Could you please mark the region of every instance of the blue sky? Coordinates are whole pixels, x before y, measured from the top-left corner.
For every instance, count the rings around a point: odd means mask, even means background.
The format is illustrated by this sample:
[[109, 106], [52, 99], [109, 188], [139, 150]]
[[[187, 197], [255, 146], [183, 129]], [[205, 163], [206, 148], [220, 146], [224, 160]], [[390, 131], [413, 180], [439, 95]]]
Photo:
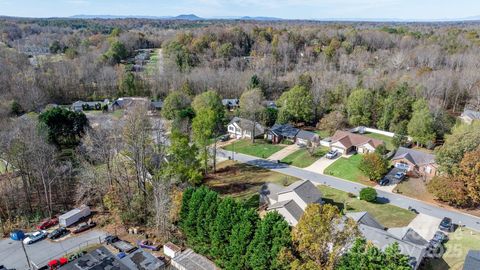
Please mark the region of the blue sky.
[[149, 0], [16, 0], [0, 0], [0, 14], [10, 16], [41, 17], [68, 16], [81, 14], [112, 15], [138, 15], [161, 16], [193, 13], [202, 17], [235, 16], [264, 16], [294, 19], [350, 18], [389, 18], [423, 20], [434, 19], [462, 18], [480, 15], [480, 1], [476, 0]]

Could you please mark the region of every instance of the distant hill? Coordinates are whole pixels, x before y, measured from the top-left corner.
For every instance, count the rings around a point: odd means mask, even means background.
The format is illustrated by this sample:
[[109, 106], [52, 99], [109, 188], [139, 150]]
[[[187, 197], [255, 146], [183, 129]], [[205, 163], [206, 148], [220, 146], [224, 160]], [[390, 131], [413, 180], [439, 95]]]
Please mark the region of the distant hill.
[[203, 20], [203, 18], [199, 17], [194, 14], [180, 14], [182, 15], [174, 16], [153, 16], [131, 15], [76, 15], [69, 17], [71, 18], [82, 19], [125, 19], [129, 18], [148, 19], [161, 19], [182, 20]]
[[239, 18], [242, 20], [246, 20], [263, 21], [278, 21], [283, 20], [285, 19], [273, 17], [256, 17], [244, 16]]
[[185, 20], [191, 20], [195, 21], [196, 20], [203, 20], [203, 18], [199, 17], [194, 14], [183, 14], [172, 18], [172, 19]]

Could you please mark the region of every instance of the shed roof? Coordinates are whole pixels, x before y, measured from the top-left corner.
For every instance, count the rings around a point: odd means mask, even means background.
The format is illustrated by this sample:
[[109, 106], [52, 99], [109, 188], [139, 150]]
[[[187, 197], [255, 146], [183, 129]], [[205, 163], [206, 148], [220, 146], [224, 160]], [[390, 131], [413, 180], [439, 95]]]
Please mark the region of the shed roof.
[[215, 270], [219, 269], [213, 262], [209, 260], [205, 257], [194, 252], [190, 249], [187, 249], [178, 256], [172, 259], [173, 262], [177, 264], [182, 266], [184, 269], [189, 270]]

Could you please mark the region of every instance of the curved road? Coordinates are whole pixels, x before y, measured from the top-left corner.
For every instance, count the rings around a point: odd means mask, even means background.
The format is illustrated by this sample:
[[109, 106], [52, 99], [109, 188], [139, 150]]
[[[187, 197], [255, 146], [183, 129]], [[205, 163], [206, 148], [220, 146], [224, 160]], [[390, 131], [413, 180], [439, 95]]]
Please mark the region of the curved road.
[[[322, 174], [317, 173], [289, 165], [276, 163], [263, 159], [239, 153], [235, 153], [233, 158], [237, 161], [264, 168], [291, 176], [329, 186], [333, 188], [358, 195], [359, 191], [366, 186], [361, 184]], [[412, 207], [421, 213], [439, 218], [448, 217], [456, 224], [463, 225], [476, 231], [480, 231], [480, 218], [475, 216], [457, 211], [447, 209], [440, 207], [415, 199], [398, 194], [377, 190], [378, 197], [382, 200], [396, 206], [406, 209]], [[217, 154], [219, 158], [227, 159], [232, 156], [232, 152], [221, 149], [218, 149]]]

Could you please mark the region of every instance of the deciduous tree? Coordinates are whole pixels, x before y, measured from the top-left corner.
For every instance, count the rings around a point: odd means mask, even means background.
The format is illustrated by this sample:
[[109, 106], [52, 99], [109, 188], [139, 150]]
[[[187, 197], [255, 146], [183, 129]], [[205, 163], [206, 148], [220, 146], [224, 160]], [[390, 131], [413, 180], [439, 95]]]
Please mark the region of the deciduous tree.
[[377, 181], [387, 172], [388, 168], [388, 161], [379, 154], [374, 152], [375, 153], [368, 153], [363, 155], [361, 161], [359, 165], [359, 168], [370, 180]]
[[347, 110], [349, 123], [354, 126], [370, 126], [372, 118], [373, 106], [373, 96], [370, 90], [364, 89], [357, 89], [352, 92], [349, 96], [347, 102]]

